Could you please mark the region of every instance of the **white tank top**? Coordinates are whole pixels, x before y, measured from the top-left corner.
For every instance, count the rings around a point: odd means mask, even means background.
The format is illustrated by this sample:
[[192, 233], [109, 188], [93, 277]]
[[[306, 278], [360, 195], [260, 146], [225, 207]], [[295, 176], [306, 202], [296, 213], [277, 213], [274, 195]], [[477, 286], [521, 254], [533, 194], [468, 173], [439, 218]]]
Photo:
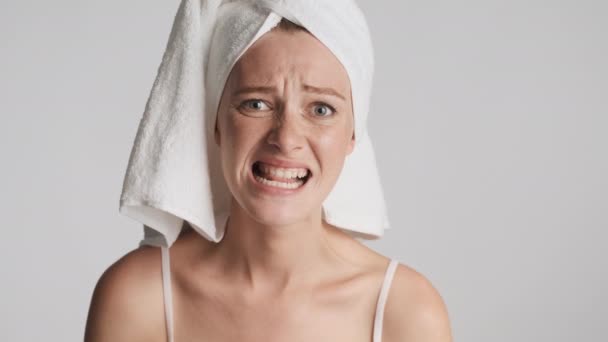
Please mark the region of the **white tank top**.
[[[161, 256], [162, 260], [161, 265], [165, 314], [166, 327], [168, 336], [168, 342], [174, 342], [173, 305], [171, 285], [169, 249], [163, 246], [161, 249]], [[384, 310], [385, 304], [387, 299], [390, 286], [396, 269], [398, 265], [398, 261], [392, 258], [386, 270], [384, 278], [378, 297], [374, 319], [373, 332], [373, 338], [372, 342], [381, 342], [382, 338], [382, 333]]]

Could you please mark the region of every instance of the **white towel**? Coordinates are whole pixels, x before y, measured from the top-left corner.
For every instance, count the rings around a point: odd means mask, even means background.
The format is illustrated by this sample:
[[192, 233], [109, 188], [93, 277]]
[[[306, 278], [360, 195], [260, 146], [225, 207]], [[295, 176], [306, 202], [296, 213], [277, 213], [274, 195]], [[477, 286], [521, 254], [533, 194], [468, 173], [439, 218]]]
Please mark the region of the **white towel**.
[[343, 169], [334, 187], [322, 205], [324, 220], [357, 238], [376, 239], [382, 236], [385, 229], [390, 227], [372, 145], [366, 129], [374, 65], [373, 48], [365, 18], [353, 0], [182, 0], [174, 20], [172, 30], [137, 132], [127, 167], [120, 199], [119, 212], [144, 224], [144, 237], [140, 244], [171, 246], [175, 241], [185, 220], [199, 233], [210, 241], [218, 242], [223, 238], [230, 207], [231, 194], [224, 180], [213, 132], [217, 107], [225, 82], [232, 67], [249, 46], [278, 23], [282, 17], [306, 28], [332, 52], [345, 67], [351, 82], [355, 130], [355, 148], [347, 157]]

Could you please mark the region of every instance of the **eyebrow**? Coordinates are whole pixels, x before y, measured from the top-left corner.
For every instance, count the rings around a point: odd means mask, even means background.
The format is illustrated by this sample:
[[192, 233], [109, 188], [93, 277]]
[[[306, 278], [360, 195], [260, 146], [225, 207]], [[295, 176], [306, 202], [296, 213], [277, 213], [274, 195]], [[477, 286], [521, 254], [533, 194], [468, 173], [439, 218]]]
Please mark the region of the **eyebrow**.
[[261, 93], [271, 93], [275, 91], [275, 87], [263, 86], [250, 86], [246, 87], [240, 88], [233, 93], [234, 96], [242, 95], [242, 94], [258, 92]]
[[346, 98], [341, 94], [335, 90], [331, 88], [327, 88], [311, 86], [311, 85], [304, 84], [303, 87], [306, 91], [315, 93], [320, 94], [334, 96], [346, 101]]
[[[331, 88], [321, 87], [316, 87], [308, 84], [304, 84], [303, 87], [305, 91], [314, 93], [318, 94], [334, 96], [346, 101], [346, 98], [341, 94], [335, 90]], [[236, 96], [248, 93], [252, 93], [256, 92], [263, 93], [271, 93], [275, 91], [275, 87], [265, 86], [249, 86], [238, 89], [232, 95]]]

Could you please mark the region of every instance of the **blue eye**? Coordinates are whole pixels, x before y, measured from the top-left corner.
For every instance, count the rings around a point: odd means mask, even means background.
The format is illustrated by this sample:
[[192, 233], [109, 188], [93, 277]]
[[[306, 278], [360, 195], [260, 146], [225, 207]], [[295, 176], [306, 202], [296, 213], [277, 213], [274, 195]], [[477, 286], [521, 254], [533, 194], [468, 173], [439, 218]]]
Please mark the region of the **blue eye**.
[[247, 109], [256, 110], [254, 111], [263, 110], [268, 110], [269, 106], [263, 101], [261, 100], [255, 99], [253, 100], [249, 100], [245, 101], [242, 105]]
[[318, 104], [314, 106], [314, 115], [323, 117], [328, 116], [334, 113], [335, 109], [332, 107], [328, 105], [324, 104]]

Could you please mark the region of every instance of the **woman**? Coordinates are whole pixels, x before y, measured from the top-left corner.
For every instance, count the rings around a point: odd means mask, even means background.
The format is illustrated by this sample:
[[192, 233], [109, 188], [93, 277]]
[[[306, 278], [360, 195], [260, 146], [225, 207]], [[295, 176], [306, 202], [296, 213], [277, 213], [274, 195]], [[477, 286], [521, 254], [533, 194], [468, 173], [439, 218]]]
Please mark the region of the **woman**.
[[[355, 142], [363, 134], [357, 128], [360, 99], [354, 72], [350, 71], [320, 39], [309, 31], [306, 25], [297, 25], [283, 17], [270, 29], [254, 39], [229, 66], [227, 77], [221, 84], [217, 105], [211, 100], [205, 104], [218, 113], [212, 120], [212, 140], [218, 152], [222, 175], [229, 193], [230, 204], [225, 222], [221, 220], [218, 229], [224, 228], [217, 240], [206, 230], [185, 220], [178, 237], [164, 231], [162, 248], [144, 245], [121, 258], [102, 275], [93, 294], [85, 336], [86, 342], [119, 341], [342, 341], [356, 342], [451, 341], [449, 323], [443, 302], [430, 283], [413, 269], [379, 254], [357, 241], [354, 228], [332, 225], [326, 201], [345, 168], [345, 162], [359, 147]], [[242, 1], [247, 4], [281, 13], [279, 2]], [[307, 1], [293, 1], [292, 14], [308, 6], [319, 6]], [[181, 8], [182, 14], [193, 10], [185, 0]], [[212, 38], [208, 49], [213, 54], [215, 42]], [[172, 34], [173, 38], [179, 35], [179, 26]], [[209, 65], [214, 65], [213, 57], [209, 57]], [[207, 66], [208, 74], [215, 70]]]

